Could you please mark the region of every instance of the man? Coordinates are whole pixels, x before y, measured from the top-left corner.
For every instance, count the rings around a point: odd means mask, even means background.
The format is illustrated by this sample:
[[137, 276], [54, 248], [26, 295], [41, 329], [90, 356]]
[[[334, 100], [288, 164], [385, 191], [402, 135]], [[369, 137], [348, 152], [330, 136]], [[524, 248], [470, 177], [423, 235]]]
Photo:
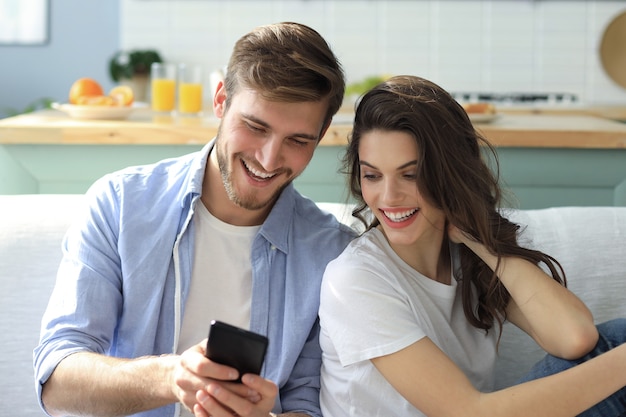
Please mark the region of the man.
[[[42, 406], [50, 415], [114, 415], [171, 416], [192, 411], [199, 416], [219, 415], [266, 416], [273, 412], [299, 416], [320, 416], [318, 395], [321, 355], [318, 340], [319, 286], [325, 265], [342, 251], [353, 234], [295, 191], [291, 182], [304, 170], [342, 101], [345, 82], [340, 65], [324, 39], [312, 29], [292, 22], [258, 27], [235, 44], [224, 83], [219, 84], [213, 100], [214, 113], [221, 119], [217, 137], [197, 153], [106, 175], [89, 189], [87, 212], [67, 233], [56, 285], [43, 320], [41, 341], [34, 354], [35, 375]], [[236, 370], [207, 360], [204, 352], [209, 323], [214, 318], [267, 335], [270, 341], [262, 376], [246, 374], [238, 384]]]

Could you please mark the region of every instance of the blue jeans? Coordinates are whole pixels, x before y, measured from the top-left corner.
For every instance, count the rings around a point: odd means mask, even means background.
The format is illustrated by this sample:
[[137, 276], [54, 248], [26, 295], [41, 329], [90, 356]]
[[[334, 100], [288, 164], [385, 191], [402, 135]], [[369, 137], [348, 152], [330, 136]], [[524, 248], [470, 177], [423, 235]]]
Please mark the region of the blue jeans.
[[[595, 348], [582, 358], [575, 360], [567, 360], [553, 356], [548, 354], [541, 360], [535, 364], [528, 374], [521, 379], [518, 383], [529, 381], [560, 372], [584, 362], [626, 342], [626, 319], [622, 318], [612, 320], [601, 324], [597, 326], [599, 333], [599, 340]], [[601, 402], [579, 415], [583, 417], [622, 417], [626, 416], [626, 386]]]

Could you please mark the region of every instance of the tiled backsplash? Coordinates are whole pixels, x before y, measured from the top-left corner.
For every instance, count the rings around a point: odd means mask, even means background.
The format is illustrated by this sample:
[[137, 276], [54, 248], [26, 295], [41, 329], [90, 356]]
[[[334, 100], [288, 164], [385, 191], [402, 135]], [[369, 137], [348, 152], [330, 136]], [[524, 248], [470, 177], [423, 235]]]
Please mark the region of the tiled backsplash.
[[159, 49], [166, 60], [177, 62], [198, 62], [204, 65], [208, 72], [226, 65], [235, 40], [255, 26], [286, 20], [302, 22], [315, 28], [327, 39], [342, 62], [349, 82], [358, 81], [367, 76], [378, 74], [415, 74], [431, 79], [450, 91], [575, 93], [584, 104], [626, 104], [626, 90], [612, 81], [602, 69], [599, 52], [603, 32], [611, 20], [626, 9], [626, 1], [599, 0], [276, 0], [121, 0], [121, 48], [155, 47]]

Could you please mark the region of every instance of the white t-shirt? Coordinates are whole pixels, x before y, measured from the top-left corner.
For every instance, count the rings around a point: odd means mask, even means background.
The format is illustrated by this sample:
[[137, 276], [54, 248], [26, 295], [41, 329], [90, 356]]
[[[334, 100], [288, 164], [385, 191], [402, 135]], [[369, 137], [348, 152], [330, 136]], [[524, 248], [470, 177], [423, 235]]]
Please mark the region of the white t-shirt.
[[[248, 329], [250, 321], [252, 282], [252, 272], [250, 259], [252, 242], [261, 226], [235, 226], [222, 222], [211, 214], [201, 201], [197, 202], [193, 218], [195, 230], [193, 267], [189, 294], [185, 305], [177, 352], [179, 354], [207, 337], [211, 319], [215, 319]], [[179, 404], [178, 408], [180, 417], [193, 417], [192, 413]]]
[[442, 284], [420, 274], [398, 257], [379, 230], [373, 229], [351, 243], [341, 255], [327, 266], [322, 285], [320, 313], [321, 327], [320, 342], [323, 352], [321, 379], [321, 406], [324, 417], [412, 416], [424, 415], [403, 398], [377, 370], [370, 359], [396, 352], [425, 337], [429, 338], [460, 367], [477, 389], [487, 391], [493, 390], [493, 371], [496, 355], [497, 330], [492, 329], [486, 336], [485, 331], [472, 327], [467, 321], [463, 311], [460, 287], [453, 276], [451, 285]]
[[211, 214], [199, 200], [193, 216], [195, 232], [193, 265], [189, 296], [186, 301], [177, 352], [180, 353], [207, 337], [210, 323], [214, 319], [223, 321], [233, 325], [248, 329], [250, 321], [251, 295], [252, 290], [251, 247], [254, 238], [261, 226], [235, 226], [222, 222]]

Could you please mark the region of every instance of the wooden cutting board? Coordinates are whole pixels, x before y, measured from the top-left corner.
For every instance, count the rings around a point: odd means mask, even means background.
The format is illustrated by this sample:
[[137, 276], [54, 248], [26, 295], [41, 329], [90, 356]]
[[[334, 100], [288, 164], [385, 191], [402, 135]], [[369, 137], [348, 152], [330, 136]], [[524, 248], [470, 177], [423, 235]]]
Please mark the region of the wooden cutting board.
[[600, 48], [600, 57], [603, 68], [611, 79], [623, 88], [626, 88], [626, 12], [623, 12], [611, 21], [604, 32]]

